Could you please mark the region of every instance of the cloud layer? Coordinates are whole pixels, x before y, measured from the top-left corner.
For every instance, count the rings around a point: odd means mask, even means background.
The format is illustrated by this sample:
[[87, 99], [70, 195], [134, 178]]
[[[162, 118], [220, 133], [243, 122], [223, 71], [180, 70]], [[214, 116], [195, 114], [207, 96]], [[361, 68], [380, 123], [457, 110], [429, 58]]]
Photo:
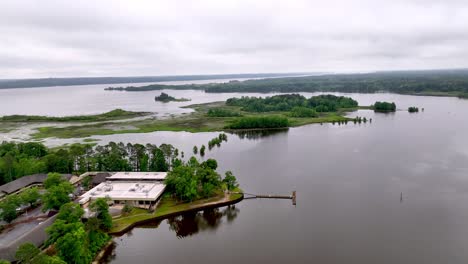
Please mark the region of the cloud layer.
[[0, 78], [157, 75], [260, 72], [287, 72], [360, 71], [468, 67], [468, 0], [389, 0], [263, 1], [202, 0], [198, 1], [172, 0], [165, 1], [153, 0], [125, 1], [107, 0], [93, 1], [16, 0], [0, 2]]

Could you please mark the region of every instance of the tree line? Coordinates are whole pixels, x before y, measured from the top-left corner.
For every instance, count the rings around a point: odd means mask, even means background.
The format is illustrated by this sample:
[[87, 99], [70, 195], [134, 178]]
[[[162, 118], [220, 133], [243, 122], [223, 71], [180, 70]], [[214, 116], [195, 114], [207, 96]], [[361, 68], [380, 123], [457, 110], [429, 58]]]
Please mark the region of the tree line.
[[351, 98], [342, 96], [324, 95], [315, 96], [308, 98], [298, 94], [285, 94], [262, 98], [260, 97], [252, 97], [230, 98], [226, 101], [226, 105], [233, 106], [240, 106], [243, 111], [250, 112], [263, 112], [286, 111], [290, 111], [297, 107], [308, 108], [313, 109], [317, 112], [334, 112], [341, 108], [353, 108], [358, 106], [358, 102]]
[[251, 116], [247, 117], [242, 117], [232, 121], [232, 122], [225, 127], [228, 129], [265, 129], [284, 128], [289, 127], [289, 122], [288, 118], [280, 116]]
[[333, 92], [356, 93], [376, 93], [381, 91], [403, 94], [414, 94], [431, 93], [442, 95], [458, 96], [460, 98], [468, 98], [468, 70], [464, 69], [462, 70], [446, 70], [382, 72], [358, 74], [333, 74], [314, 76], [288, 77], [259, 79], [242, 81], [232, 81], [224, 83], [169, 85], [154, 84], [140, 87], [115, 87], [106, 88], [106, 90], [131, 91], [146, 91], [167, 89], [182, 90], [203, 90], [209, 93], [267, 93], [278, 92], [282, 93], [301, 92]]
[[254, 80], [250, 80], [238, 82], [204, 85], [205, 91], [211, 93], [242, 92], [246, 92], [250, 93], [257, 92], [265, 93], [278, 92], [334, 92], [357, 93], [374, 93], [384, 91], [402, 94], [439, 92], [440, 93], [452, 93], [459, 94], [459, 98], [468, 97], [468, 70], [441, 70], [437, 71], [415, 71], [383, 72], [360, 74], [342, 74], [300, 77], [286, 78], [277, 78]]
[[106, 145], [93, 146], [90, 144], [73, 144], [66, 148], [61, 148], [57, 150], [47, 148], [42, 143], [30, 142], [26, 143], [4, 142], [0, 144], [0, 184], [4, 184], [11, 181], [26, 175], [30, 175], [38, 173], [56, 172], [61, 173], [83, 173], [89, 171], [167, 171], [175, 159], [182, 154], [173, 146], [169, 144], [162, 144], [158, 146], [151, 144], [129, 144], [111, 142]]

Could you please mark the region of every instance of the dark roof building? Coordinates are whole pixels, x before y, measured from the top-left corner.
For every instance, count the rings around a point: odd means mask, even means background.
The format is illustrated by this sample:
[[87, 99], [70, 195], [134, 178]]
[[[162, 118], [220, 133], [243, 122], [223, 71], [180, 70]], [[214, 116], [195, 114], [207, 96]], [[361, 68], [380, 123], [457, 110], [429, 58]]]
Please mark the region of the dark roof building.
[[[47, 174], [32, 174], [34, 175], [24, 176], [13, 181], [0, 186], [0, 196], [10, 194], [18, 191], [28, 186], [35, 184], [42, 184], [45, 180], [47, 178]], [[66, 178], [68, 180], [70, 179], [72, 175], [70, 174], [62, 174], [62, 177]]]

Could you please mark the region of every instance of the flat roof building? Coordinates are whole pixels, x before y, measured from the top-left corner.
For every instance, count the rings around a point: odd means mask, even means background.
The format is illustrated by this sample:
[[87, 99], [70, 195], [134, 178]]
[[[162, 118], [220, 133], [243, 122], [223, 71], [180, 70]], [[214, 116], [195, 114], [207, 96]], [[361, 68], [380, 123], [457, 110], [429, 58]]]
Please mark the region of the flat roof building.
[[167, 174], [167, 172], [117, 172], [106, 179], [111, 180], [134, 180], [143, 181], [147, 180], [154, 181], [162, 181], [166, 178]]
[[136, 207], [145, 208], [149, 208], [156, 203], [164, 191], [165, 185], [163, 182], [167, 174], [166, 172], [119, 172], [107, 177], [106, 181], [99, 184], [81, 196], [79, 202], [83, 207], [87, 207], [90, 202], [98, 198], [107, 198], [115, 204], [128, 204]]

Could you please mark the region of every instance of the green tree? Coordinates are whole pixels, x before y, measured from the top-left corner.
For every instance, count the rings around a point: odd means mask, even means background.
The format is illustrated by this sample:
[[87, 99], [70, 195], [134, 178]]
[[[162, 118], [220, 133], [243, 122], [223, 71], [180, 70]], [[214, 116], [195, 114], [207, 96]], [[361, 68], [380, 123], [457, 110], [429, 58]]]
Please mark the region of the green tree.
[[31, 207], [34, 206], [41, 197], [37, 187], [33, 187], [25, 190], [20, 194], [20, 199], [22, 202], [23, 203], [29, 204]]
[[158, 148], [158, 149], [155, 150], [154, 162], [154, 166], [153, 170], [155, 171], [159, 171], [164, 172], [168, 171], [168, 165], [165, 158], [165, 155], [162, 150]]
[[33, 142], [29, 142], [25, 143], [19, 143], [18, 145], [18, 149], [21, 154], [23, 154], [28, 157], [40, 158], [44, 156], [48, 153], [48, 151], [45, 145], [41, 143]]
[[237, 182], [237, 180], [235, 176], [233, 175], [231, 171], [227, 171], [225, 174], [225, 178], [223, 180], [224, 184], [225, 183], [228, 190], [233, 190], [239, 186]]
[[46, 233], [48, 234], [48, 238], [45, 243], [47, 245], [51, 245], [57, 242], [59, 238], [63, 237], [66, 234], [74, 231], [84, 226], [82, 222], [70, 222], [70, 223], [60, 219], [56, 219], [52, 225], [46, 228]]
[[56, 173], [49, 173], [46, 179], [43, 184], [45, 189], [49, 189], [51, 187], [59, 185], [61, 183], [67, 181], [60, 175], [62, 174]]
[[197, 146], [194, 146], [193, 149], [193, 153], [196, 155], [198, 153], [198, 149]]
[[40, 252], [40, 250], [33, 244], [29, 242], [28, 242], [19, 246], [18, 250], [16, 252], [15, 257], [17, 261], [28, 264], [33, 263], [33, 258], [35, 258]]
[[0, 171], [2, 175], [2, 182], [5, 183], [12, 181], [15, 177], [14, 167], [15, 163], [15, 158], [12, 152], [7, 152], [0, 160]]
[[73, 161], [70, 156], [68, 150], [64, 149], [59, 149], [57, 152], [48, 154], [44, 157], [47, 165], [47, 170], [50, 172], [68, 173], [72, 172], [73, 168]]
[[90, 210], [95, 213], [95, 217], [99, 220], [99, 227], [100, 229], [105, 231], [109, 230], [112, 226], [112, 218], [109, 212], [109, 207], [107, 201], [107, 199], [103, 198], [98, 198], [90, 204]]
[[86, 169], [83, 159], [84, 159], [85, 150], [84, 145], [80, 144], [71, 144], [69, 153], [73, 164], [72, 163], [73, 170], [75, 173], [80, 172], [78, 173], [83, 173]]
[[202, 167], [203, 166], [207, 167], [213, 170], [216, 170], [218, 166], [217, 161], [214, 159], [207, 159], [206, 161], [202, 163]]
[[165, 180], [166, 186], [167, 189], [174, 194], [180, 199], [184, 201], [191, 201], [197, 198], [198, 194], [197, 187], [198, 185], [197, 180], [194, 176], [194, 172], [195, 168], [190, 166], [179, 166], [170, 171], [167, 176]]
[[1, 211], [0, 215], [2, 219], [8, 223], [9, 223], [15, 219], [16, 219], [17, 215], [17, 207], [22, 203], [17, 195], [9, 195], [0, 203], [0, 207]]
[[70, 196], [69, 196], [73, 191], [73, 186], [68, 182], [63, 182], [58, 185], [54, 186], [48, 188], [47, 191], [43, 196], [43, 204], [44, 202], [43, 210], [53, 209], [58, 210], [62, 205], [67, 203], [71, 201]]
[[71, 202], [63, 204], [60, 208], [59, 212], [57, 215], [57, 219], [63, 220], [67, 223], [72, 223], [81, 221], [81, 219], [84, 213], [84, 211], [79, 204]]
[[87, 239], [87, 235], [83, 227], [79, 227], [78, 229], [67, 233], [63, 236], [59, 238], [55, 244], [56, 249], [59, 257], [67, 263], [72, 264], [87, 264], [91, 262], [92, 258], [86, 243]]
[[87, 175], [89, 176], [84, 177], [81, 184], [82, 186], [83, 187], [88, 190], [89, 189], [90, 189], [92, 183], [92, 179], [91, 176]]
[[205, 149], [206, 149], [205, 145], [202, 145], [200, 149], [200, 155], [203, 157], [205, 154]]
[[34, 264], [66, 264], [66, 262], [61, 259], [57, 256], [49, 256], [45, 254], [40, 254], [34, 258], [31, 263]]

